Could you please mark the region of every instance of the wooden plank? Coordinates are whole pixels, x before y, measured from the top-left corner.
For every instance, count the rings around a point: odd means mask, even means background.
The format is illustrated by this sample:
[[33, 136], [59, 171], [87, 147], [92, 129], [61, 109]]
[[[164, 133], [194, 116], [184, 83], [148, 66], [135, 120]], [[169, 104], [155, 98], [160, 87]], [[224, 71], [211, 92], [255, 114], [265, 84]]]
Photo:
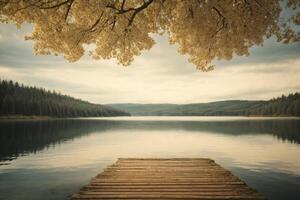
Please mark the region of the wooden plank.
[[221, 182], [217, 182], [213, 183], [212, 182], [208, 183], [190, 183], [186, 182], [170, 183], [161, 182], [155, 183], [154, 182], [148, 183], [128, 183], [130, 182], [122, 183], [116, 183], [96, 182], [98, 183], [94, 182], [91, 181], [89, 185], [98, 185], [113, 186], [122, 185], [127, 186], [125, 185], [134, 186], [141, 186], [145, 185], [152, 186], [167, 186], [176, 185], [181, 187], [184, 186], [195, 186], [199, 185], [203, 186], [210, 185], [245, 185], [245, 183], [241, 181], [225, 182], [226, 183]]
[[113, 200], [120, 199], [140, 199], [138, 200], [145, 199], [160, 199], [158, 200], [166, 199], [170, 200], [171, 199], [191, 199], [200, 200], [198, 199], [205, 200], [211, 199], [218, 200], [223, 200], [227, 199], [234, 200], [232, 199], [241, 200], [261, 200], [265, 199], [264, 197], [252, 195], [231, 195], [225, 196], [219, 195], [221, 196], [213, 195], [188, 195], [190, 196], [184, 195], [165, 195], [161, 194], [157, 195], [121, 195], [123, 194], [115, 195], [87, 195], [75, 194], [74, 196], [73, 194], [73, 199], [115, 199]]
[[[181, 185], [175, 184], [146, 184], [140, 185], [142, 184], [130, 185], [116, 185], [90, 184], [82, 188], [94, 188], [113, 189], [139, 189], [157, 189], [155, 188], [164, 189], [178, 189], [176, 188], [185, 189], [192, 189], [196, 188], [203, 189], [234, 189], [249, 188], [244, 184], [213, 184], [215, 185], [209, 184], [195, 184], [191, 185], [187, 184], [183, 185], [182, 183]], [[240, 185], [239, 187], [235, 187], [236, 185]]]
[[92, 179], [89, 184], [81, 189], [78, 193], [73, 195], [71, 199], [112, 199], [116, 200], [121, 199], [141, 200], [146, 199], [158, 199], [162, 200], [167, 199], [219, 199], [266, 199], [262, 195], [250, 188], [238, 178], [233, 175], [227, 170], [223, 168], [210, 159], [198, 158], [173, 158], [163, 159], [153, 158], [149, 159], [143, 158], [120, 158], [117, 162], [104, 170], [105, 171]]
[[161, 162], [166, 161], [189, 161], [193, 160], [198, 161], [200, 160], [205, 161], [210, 161], [215, 162], [211, 159], [207, 158], [162, 158], [164, 159], [160, 158], [119, 158], [118, 161], [142, 161], [140, 160], [149, 162], [152, 161], [157, 161]]

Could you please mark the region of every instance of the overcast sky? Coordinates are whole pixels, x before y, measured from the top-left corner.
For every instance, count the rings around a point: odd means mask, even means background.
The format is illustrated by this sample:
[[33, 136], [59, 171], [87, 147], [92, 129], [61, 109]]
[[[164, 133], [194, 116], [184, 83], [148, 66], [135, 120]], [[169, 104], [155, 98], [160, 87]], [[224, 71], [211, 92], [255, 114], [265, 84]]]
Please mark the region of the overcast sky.
[[285, 45], [276, 43], [272, 40], [266, 41], [263, 47], [255, 47], [251, 49], [251, 55], [247, 57], [236, 57], [230, 61], [215, 61], [216, 67], [214, 71], [206, 73], [196, 70], [195, 66], [187, 62], [187, 57], [177, 53], [176, 46], [169, 45], [166, 36], [155, 36], [156, 44], [150, 51], [146, 51], [140, 56], [136, 58], [132, 65], [125, 67], [118, 65], [115, 60], [96, 60], [86, 57], [75, 63], [70, 63], [61, 57], [49, 56], [35, 56], [32, 47], [32, 41], [24, 41], [24, 36], [31, 29], [27, 27], [18, 31], [13, 25], [0, 24], [0, 79], [11, 79], [27, 85], [33, 85], [50, 89], [54, 89], [63, 93], [95, 103], [177, 103], [181, 104], [236, 99], [267, 99], [292, 92], [300, 91], [300, 44]]

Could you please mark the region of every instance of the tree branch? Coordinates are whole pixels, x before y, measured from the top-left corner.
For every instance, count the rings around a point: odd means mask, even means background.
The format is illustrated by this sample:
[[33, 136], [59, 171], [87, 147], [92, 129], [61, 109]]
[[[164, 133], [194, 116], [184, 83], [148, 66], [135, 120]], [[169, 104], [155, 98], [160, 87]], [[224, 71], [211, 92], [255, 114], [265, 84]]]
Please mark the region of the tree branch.
[[70, 10], [74, 1], [75, 0], [71, 0], [68, 4], [67, 12], [66, 12], [65, 16], [65, 20], [66, 22], [69, 14], [69, 12]]
[[126, 0], [124, 0], [122, 1], [121, 10], [124, 10], [124, 8]]
[[[220, 28], [218, 28], [218, 30], [211, 36], [214, 37], [225, 27], [225, 21], [226, 19], [224, 15], [214, 6], [211, 8], [216, 11], [219, 16], [219, 17], [223, 18], [220, 20], [222, 20], [222, 24]], [[219, 22], [218, 23], [219, 25]]]
[[143, 5], [139, 7], [134, 9], [134, 12], [129, 20], [128, 25], [128, 26], [132, 26], [130, 25], [132, 24], [134, 19], [137, 14], [148, 7], [153, 1], [154, 0], [147, 0], [149, 1], [144, 1], [144, 4]]
[[58, 4], [51, 6], [44, 6], [44, 7], [42, 6], [38, 6], [38, 8], [43, 9], [50, 9], [57, 8], [65, 4], [67, 4], [72, 1], [74, 0], [67, 0], [65, 1], [64, 1]]
[[[82, 33], [81, 37], [79, 38], [76, 44], [77, 45], [79, 44], [82, 39], [88, 32], [92, 32], [96, 31], [95, 27], [99, 24], [101, 20], [104, 13], [104, 10], [99, 17], [92, 26], [86, 29], [81, 31]], [[107, 19], [105, 23], [108, 21]]]

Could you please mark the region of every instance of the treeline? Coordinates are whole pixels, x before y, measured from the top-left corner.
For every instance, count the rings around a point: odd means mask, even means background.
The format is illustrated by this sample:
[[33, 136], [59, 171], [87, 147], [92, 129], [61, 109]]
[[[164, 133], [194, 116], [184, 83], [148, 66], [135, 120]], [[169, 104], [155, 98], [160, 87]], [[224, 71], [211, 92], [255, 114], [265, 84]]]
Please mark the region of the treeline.
[[30, 87], [21, 85], [17, 82], [10, 81], [4, 80], [0, 80], [0, 116], [19, 115], [24, 115], [29, 116], [33, 115], [38, 116], [65, 117], [89, 117], [112, 116], [121, 116], [130, 115], [129, 113], [107, 106], [97, 104], [93, 104], [88, 102], [65, 95], [63, 95], [54, 91], [45, 90], [44, 88]]
[[206, 103], [181, 104], [109, 104], [114, 108], [123, 110], [137, 116], [243, 116], [247, 115], [246, 113], [250, 108], [254, 108], [259, 106], [265, 101], [257, 101], [235, 100], [230, 100], [228, 101], [222, 101]]
[[250, 109], [248, 112], [248, 115], [255, 115], [276, 116], [300, 116], [300, 93], [295, 93], [293, 94], [289, 94], [288, 96], [282, 95], [281, 97], [270, 99], [272, 100], [267, 101], [258, 107], [254, 109]]

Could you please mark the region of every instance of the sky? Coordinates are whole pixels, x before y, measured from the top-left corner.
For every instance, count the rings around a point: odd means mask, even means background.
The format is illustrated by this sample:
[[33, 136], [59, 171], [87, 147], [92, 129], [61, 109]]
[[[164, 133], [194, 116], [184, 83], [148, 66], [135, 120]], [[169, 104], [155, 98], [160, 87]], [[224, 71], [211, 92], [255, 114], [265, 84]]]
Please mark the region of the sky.
[[266, 100], [284, 94], [300, 91], [300, 42], [288, 45], [278, 43], [271, 39], [265, 41], [264, 45], [251, 48], [249, 57], [241, 57], [235, 56], [231, 61], [214, 61], [215, 69], [210, 72], [201, 72], [192, 64], [188, 62], [188, 56], [178, 54], [176, 46], [168, 44], [167, 35], [159, 36], [154, 36], [156, 43], [153, 48], [138, 56], [130, 66], [124, 67], [117, 64], [116, 60], [94, 60], [87, 56], [74, 63], [70, 63], [59, 56], [35, 56], [33, 50], [33, 41], [24, 41], [24, 36], [30, 32], [30, 27], [26, 26], [19, 30], [14, 25], [6, 24], [0, 24], [0, 78], [17, 81], [26, 85], [42, 87], [48, 89], [55, 90], [68, 95], [95, 103], [103, 104], [118, 103], [170, 103], [185, 104], [238, 99], [243, 100]]

